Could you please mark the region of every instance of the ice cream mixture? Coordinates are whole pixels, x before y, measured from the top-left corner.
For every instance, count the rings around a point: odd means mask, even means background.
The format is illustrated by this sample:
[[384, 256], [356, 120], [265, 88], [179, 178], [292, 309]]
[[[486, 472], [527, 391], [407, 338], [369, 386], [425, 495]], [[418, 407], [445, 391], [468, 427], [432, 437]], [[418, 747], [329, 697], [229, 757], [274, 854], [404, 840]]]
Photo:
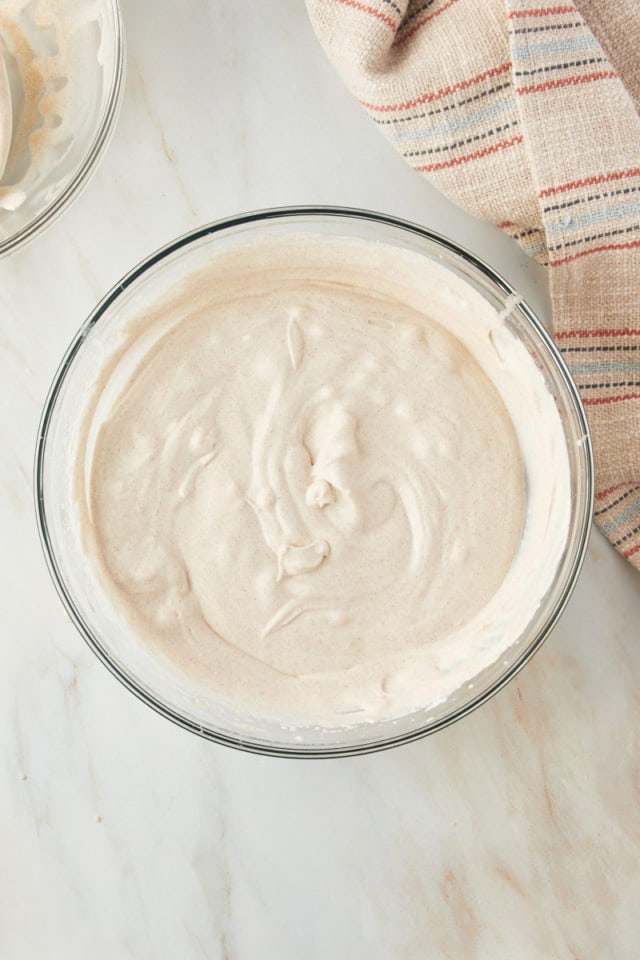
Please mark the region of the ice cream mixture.
[[96, 385], [80, 431], [76, 492], [85, 547], [115, 605], [137, 637], [181, 674], [233, 707], [295, 723], [335, 725], [396, 716], [440, 701], [496, 658], [527, 624], [553, 574], [567, 530], [568, 468], [560, 420], [539, 371], [499, 315], [465, 283], [424, 257], [388, 246], [344, 239], [300, 236], [271, 240], [221, 255], [134, 321]]

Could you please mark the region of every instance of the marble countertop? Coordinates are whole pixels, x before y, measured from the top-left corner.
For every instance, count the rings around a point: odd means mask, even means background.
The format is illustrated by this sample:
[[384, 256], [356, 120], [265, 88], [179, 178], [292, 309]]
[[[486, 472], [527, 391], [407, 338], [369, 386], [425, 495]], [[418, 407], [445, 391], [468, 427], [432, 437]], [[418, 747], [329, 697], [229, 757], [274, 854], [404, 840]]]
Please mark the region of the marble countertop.
[[544, 273], [494, 228], [470, 220], [405, 166], [342, 87], [317, 46], [300, 0], [194, 0], [182, 5], [168, 0], [123, 0], [128, 46], [128, 80], [118, 129], [94, 179], [70, 210], [34, 243], [0, 263], [2, 609], [0, 643], [0, 957], [4, 960], [197, 960], [334, 960], [422, 960], [426, 958], [561, 960], [625, 960], [637, 957], [640, 835], [640, 579], [594, 531], [582, 577], [562, 620], [540, 652], [512, 684], [481, 709], [439, 735], [384, 754], [336, 761], [272, 760], [239, 753], [207, 743], [173, 726], [132, 697], [98, 662], [64, 615], [41, 556], [32, 506], [31, 464], [41, 406], [63, 350], [93, 305], [130, 266], [164, 242], [206, 221], [254, 208], [297, 203], [325, 203], [367, 207], [402, 216], [447, 233], [493, 263], [544, 315], [549, 315]]

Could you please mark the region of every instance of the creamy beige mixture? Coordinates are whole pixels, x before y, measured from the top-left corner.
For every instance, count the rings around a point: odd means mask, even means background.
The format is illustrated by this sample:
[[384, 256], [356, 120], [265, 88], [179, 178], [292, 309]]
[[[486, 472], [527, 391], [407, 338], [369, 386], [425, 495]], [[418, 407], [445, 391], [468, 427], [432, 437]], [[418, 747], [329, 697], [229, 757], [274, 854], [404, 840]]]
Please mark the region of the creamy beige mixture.
[[[378, 245], [307, 237], [267, 242], [216, 259], [172, 296], [132, 325], [96, 390], [82, 429], [77, 485], [86, 549], [100, 571], [102, 582], [139, 637], [196, 682], [232, 705], [291, 721], [332, 724], [397, 715], [442, 699], [494, 659], [524, 626], [549, 582], [566, 527], [567, 471], [559, 419], [536, 368], [493, 310], [467, 287], [421, 257]], [[549, 538], [548, 521], [555, 510], [560, 527]]]

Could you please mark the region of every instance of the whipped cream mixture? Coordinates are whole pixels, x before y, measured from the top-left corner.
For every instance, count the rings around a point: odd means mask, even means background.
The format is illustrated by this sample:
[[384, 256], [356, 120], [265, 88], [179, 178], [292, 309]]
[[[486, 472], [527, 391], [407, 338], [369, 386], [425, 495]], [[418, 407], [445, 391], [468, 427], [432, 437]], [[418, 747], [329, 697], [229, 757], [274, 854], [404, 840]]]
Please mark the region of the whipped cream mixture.
[[538, 370], [495, 312], [470, 287], [427, 259], [395, 248], [336, 238], [290, 237], [223, 254], [132, 325], [98, 384], [82, 426], [76, 491], [86, 548], [114, 602], [138, 636], [197, 686], [238, 708], [298, 723], [341, 724], [397, 715], [440, 701], [495, 659], [523, 629], [549, 583], [567, 531], [568, 469], [559, 419]]

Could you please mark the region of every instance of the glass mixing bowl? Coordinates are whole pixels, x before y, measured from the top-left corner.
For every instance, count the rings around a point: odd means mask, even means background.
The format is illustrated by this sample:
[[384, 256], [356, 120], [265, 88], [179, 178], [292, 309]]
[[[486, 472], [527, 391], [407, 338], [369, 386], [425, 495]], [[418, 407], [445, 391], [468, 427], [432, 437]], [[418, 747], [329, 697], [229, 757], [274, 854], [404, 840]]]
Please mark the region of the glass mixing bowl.
[[15, 251], [55, 220], [86, 185], [110, 139], [120, 107], [124, 83], [125, 52], [121, 16], [117, 0], [58, 0], [54, 3], [0, 3], [0, 58], [6, 67], [13, 117], [11, 140], [6, 166], [0, 173], [0, 257]]
[[[46, 402], [38, 437], [35, 468], [36, 509], [42, 543], [52, 578], [73, 622], [104, 664], [145, 703], [184, 728], [216, 742], [264, 754], [300, 757], [344, 756], [388, 748], [434, 732], [459, 719], [490, 698], [522, 668], [550, 632], [571, 594], [586, 550], [593, 503], [593, 473], [591, 447], [583, 408], [567, 368], [542, 324], [495, 271], [456, 244], [421, 227], [373, 212], [337, 208], [294, 208], [251, 213], [200, 228], [157, 251], [123, 278], [95, 309], [76, 336], [60, 366]], [[350, 237], [399, 246], [438, 262], [470, 285], [498, 311], [507, 307], [507, 325], [528, 350], [542, 374], [559, 413], [566, 442], [571, 488], [570, 520], [565, 545], [550, 586], [521, 636], [515, 636], [501, 657], [441, 703], [395, 719], [360, 724], [338, 729], [319, 727], [294, 728], [226, 708], [192, 690], [135, 638], [111, 605], [84, 556], [79, 531], [74, 524], [74, 503], [71, 481], [81, 414], [98, 372], [109, 359], [129, 321], [220, 252], [273, 237], [289, 236], [298, 233]]]

